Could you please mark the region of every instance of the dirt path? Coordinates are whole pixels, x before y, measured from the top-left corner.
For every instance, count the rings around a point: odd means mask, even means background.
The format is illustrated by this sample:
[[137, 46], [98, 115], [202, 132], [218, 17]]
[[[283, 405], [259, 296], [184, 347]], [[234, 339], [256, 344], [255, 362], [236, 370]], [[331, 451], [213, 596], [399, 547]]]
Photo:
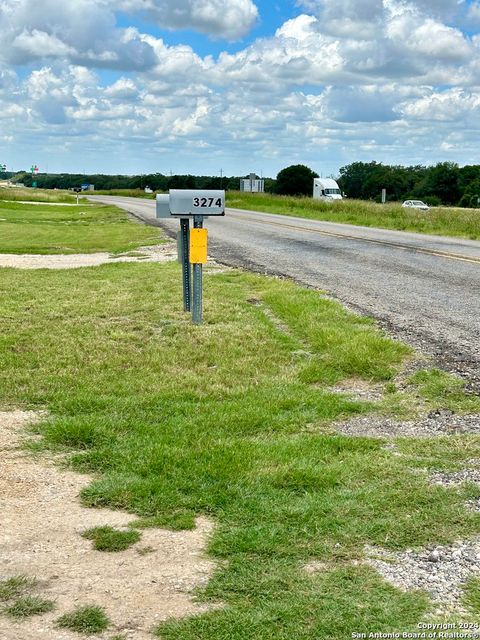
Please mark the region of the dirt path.
[[165, 244], [142, 247], [134, 251], [123, 254], [112, 254], [104, 252], [81, 254], [58, 254], [46, 255], [24, 254], [0, 254], [0, 267], [10, 267], [24, 269], [67, 269], [101, 265], [102, 264], [122, 262], [162, 262], [175, 260], [177, 256], [177, 248], [175, 243], [170, 242]]
[[[195, 531], [175, 532], [155, 528], [143, 531], [141, 540], [128, 550], [116, 553], [99, 552], [92, 549], [92, 543], [79, 535], [86, 529], [98, 525], [125, 526], [135, 517], [124, 512], [82, 507], [78, 498], [79, 491], [88, 484], [90, 477], [58, 469], [47, 456], [34, 457], [19, 448], [25, 424], [39, 418], [34, 412], [0, 412], [0, 497], [2, 508], [0, 523], [0, 581], [21, 574], [38, 578], [35, 594], [55, 601], [56, 606], [53, 612], [16, 622], [0, 614], [0, 639], [8, 640], [78, 640], [79, 634], [55, 628], [54, 622], [61, 615], [77, 606], [96, 605], [104, 607], [112, 625], [108, 632], [93, 637], [108, 639], [120, 633], [130, 640], [152, 640], [151, 629], [160, 622], [170, 617], [180, 617], [206, 611], [207, 607], [193, 603], [190, 593], [193, 588], [207, 582], [214, 564], [205, 557], [204, 550], [213, 525], [207, 519], [199, 518]], [[148, 547], [149, 553], [141, 554]]]

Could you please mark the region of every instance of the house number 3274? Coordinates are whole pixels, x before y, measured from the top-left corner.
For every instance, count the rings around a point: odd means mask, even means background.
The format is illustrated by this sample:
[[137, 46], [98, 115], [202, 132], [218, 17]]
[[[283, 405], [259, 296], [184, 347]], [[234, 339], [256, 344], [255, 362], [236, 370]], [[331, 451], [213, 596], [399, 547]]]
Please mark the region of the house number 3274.
[[196, 197], [193, 200], [193, 207], [199, 208], [222, 207], [222, 198], [210, 198], [204, 197], [200, 198]]

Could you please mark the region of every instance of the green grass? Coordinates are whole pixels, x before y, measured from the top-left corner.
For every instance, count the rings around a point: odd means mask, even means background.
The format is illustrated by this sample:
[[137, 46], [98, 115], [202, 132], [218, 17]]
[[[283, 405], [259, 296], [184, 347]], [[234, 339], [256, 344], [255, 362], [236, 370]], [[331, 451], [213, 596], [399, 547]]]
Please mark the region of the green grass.
[[[445, 544], [480, 532], [480, 516], [463, 507], [472, 488], [450, 489], [431, 484], [419, 470], [422, 454], [431, 468], [460, 464], [480, 455], [480, 440], [477, 436], [399, 441], [403, 456], [394, 455], [380, 440], [339, 436], [331, 429], [331, 421], [388, 409], [385, 402], [378, 406], [329, 391], [327, 386], [354, 378], [388, 385], [411, 350], [378, 332], [371, 320], [353, 315], [315, 291], [302, 289], [292, 282], [233, 272], [205, 276], [203, 325], [195, 327], [182, 311], [179, 265], [141, 264], [110, 265], [66, 272], [2, 270], [0, 282], [0, 308], [2, 317], [0, 386], [2, 405], [49, 409], [52, 416], [34, 429], [43, 435], [43, 447], [70, 453], [71, 467], [96, 475], [81, 497], [87, 506], [123, 508], [140, 516], [135, 526], [193, 527], [196, 515], [213, 517], [216, 526], [208, 544], [208, 553], [220, 563], [208, 586], [196, 594], [203, 600], [224, 603], [222, 610], [162, 625], [158, 633], [169, 640], [280, 639], [337, 640], [363, 630], [413, 629], [429, 605], [425, 595], [401, 592], [386, 585], [374, 571], [351, 563], [361, 557], [364, 543], [396, 549], [433, 544]], [[312, 558], [326, 563], [327, 570], [310, 576], [302, 568]], [[430, 394], [430, 406], [442, 405], [444, 384]]]
[[185, 620], [172, 620], [160, 625], [156, 635], [165, 640], [210, 640], [214, 638], [230, 640], [348, 640], [354, 632], [367, 634], [380, 631], [386, 632], [415, 630], [416, 624], [428, 606], [426, 597], [420, 593], [402, 593], [384, 583], [373, 570], [338, 565], [325, 573], [306, 575], [293, 564], [277, 559], [261, 563], [257, 559], [249, 564], [246, 558], [236, 558], [226, 580], [216, 575], [206, 590], [212, 599], [229, 594], [227, 605], [224, 609]]
[[396, 384], [388, 381], [384, 386], [383, 391], [384, 395], [379, 404], [384, 406], [384, 413], [395, 416], [397, 420], [410, 420], [424, 417], [431, 412], [435, 414], [439, 412], [450, 412], [454, 414], [480, 414], [480, 397], [466, 390], [466, 382], [457, 376], [435, 368], [420, 370], [408, 377], [402, 387], [397, 388]]
[[33, 615], [40, 615], [52, 611], [56, 605], [53, 601], [35, 596], [30, 596], [28, 595], [18, 598], [15, 602], [4, 609], [4, 613], [11, 617], [19, 619], [29, 617]]
[[51, 203], [76, 203], [76, 195], [68, 191], [60, 190], [46, 190], [16, 187], [14, 188], [0, 188], [0, 201], [27, 201]]
[[89, 253], [105, 251], [118, 253], [131, 250], [143, 245], [160, 243], [160, 234], [158, 230], [148, 226], [132, 223], [125, 212], [113, 207], [101, 205], [95, 206], [81, 204], [77, 206], [61, 206], [45, 204], [33, 205], [0, 201], [0, 252], [6, 253], [55, 254]]
[[18, 575], [7, 579], [0, 581], [0, 602], [6, 603], [1, 612], [11, 617], [20, 619], [34, 615], [39, 615], [51, 611], [54, 607], [54, 602], [37, 596], [30, 595], [28, 592], [35, 588], [37, 584], [37, 580], [24, 575]]
[[140, 540], [141, 535], [138, 531], [132, 530], [123, 531], [115, 529], [110, 526], [103, 526], [89, 529], [82, 534], [82, 537], [93, 541], [95, 550], [101, 551], [116, 552], [124, 550], [128, 548]]
[[436, 207], [426, 212], [401, 207], [400, 203], [390, 203], [383, 205], [367, 201], [346, 199], [332, 203], [315, 201], [311, 198], [279, 196], [268, 194], [252, 194], [236, 192], [227, 192], [227, 207], [274, 213], [291, 216], [371, 227], [459, 237], [476, 240], [480, 240], [480, 217], [477, 210], [456, 208]]
[[0, 602], [8, 601], [21, 595], [36, 585], [36, 580], [24, 575], [19, 575], [0, 581]]
[[480, 616], [480, 578], [476, 577], [471, 577], [464, 586], [463, 590], [463, 594], [462, 603], [471, 614], [478, 616]]
[[57, 627], [68, 629], [83, 634], [95, 634], [100, 633], [106, 630], [110, 624], [109, 620], [101, 607], [95, 606], [80, 607], [69, 613], [63, 615], [56, 621]]
[[437, 369], [419, 371], [409, 378], [408, 382], [415, 387], [420, 396], [428, 402], [434, 401], [439, 408], [453, 411], [455, 413], [465, 412], [480, 413], [480, 398], [475, 395], [465, 395], [466, 382], [447, 373]]

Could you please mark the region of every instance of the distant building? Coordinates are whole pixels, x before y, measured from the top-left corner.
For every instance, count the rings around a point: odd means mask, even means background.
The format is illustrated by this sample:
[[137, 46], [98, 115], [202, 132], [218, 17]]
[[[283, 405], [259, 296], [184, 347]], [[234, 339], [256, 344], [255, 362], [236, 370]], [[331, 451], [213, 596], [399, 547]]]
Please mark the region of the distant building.
[[240, 179], [240, 192], [264, 193], [264, 179], [258, 179], [256, 175], [252, 173], [248, 179]]
[[25, 187], [24, 183], [16, 183], [11, 181], [11, 179], [6, 179], [4, 180], [0, 180], [0, 187], [3, 188], [21, 187]]

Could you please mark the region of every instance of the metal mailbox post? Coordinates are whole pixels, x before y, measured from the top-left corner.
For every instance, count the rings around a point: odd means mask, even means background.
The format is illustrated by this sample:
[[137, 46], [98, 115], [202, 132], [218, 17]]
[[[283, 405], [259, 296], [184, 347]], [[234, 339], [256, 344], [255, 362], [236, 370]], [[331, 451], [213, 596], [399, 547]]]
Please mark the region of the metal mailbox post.
[[[191, 273], [189, 258], [189, 218], [182, 217], [180, 220], [180, 230], [177, 234], [177, 242], [178, 260], [182, 265], [183, 299], [184, 311], [188, 313], [191, 309]], [[170, 194], [158, 194], [156, 197], [156, 217], [159, 218], [171, 219], [173, 217], [170, 210]]]
[[[202, 265], [207, 262], [207, 230], [203, 228], [203, 218], [211, 216], [225, 216], [225, 192], [221, 190], [186, 190], [174, 189], [169, 191], [169, 195], [156, 195], [156, 218], [180, 218], [180, 229], [177, 239], [179, 260], [182, 264], [184, 311], [190, 311], [192, 302], [191, 287], [191, 275], [190, 264], [193, 264], [193, 322], [199, 325], [202, 321]], [[190, 233], [190, 217], [194, 220], [193, 228]]]

